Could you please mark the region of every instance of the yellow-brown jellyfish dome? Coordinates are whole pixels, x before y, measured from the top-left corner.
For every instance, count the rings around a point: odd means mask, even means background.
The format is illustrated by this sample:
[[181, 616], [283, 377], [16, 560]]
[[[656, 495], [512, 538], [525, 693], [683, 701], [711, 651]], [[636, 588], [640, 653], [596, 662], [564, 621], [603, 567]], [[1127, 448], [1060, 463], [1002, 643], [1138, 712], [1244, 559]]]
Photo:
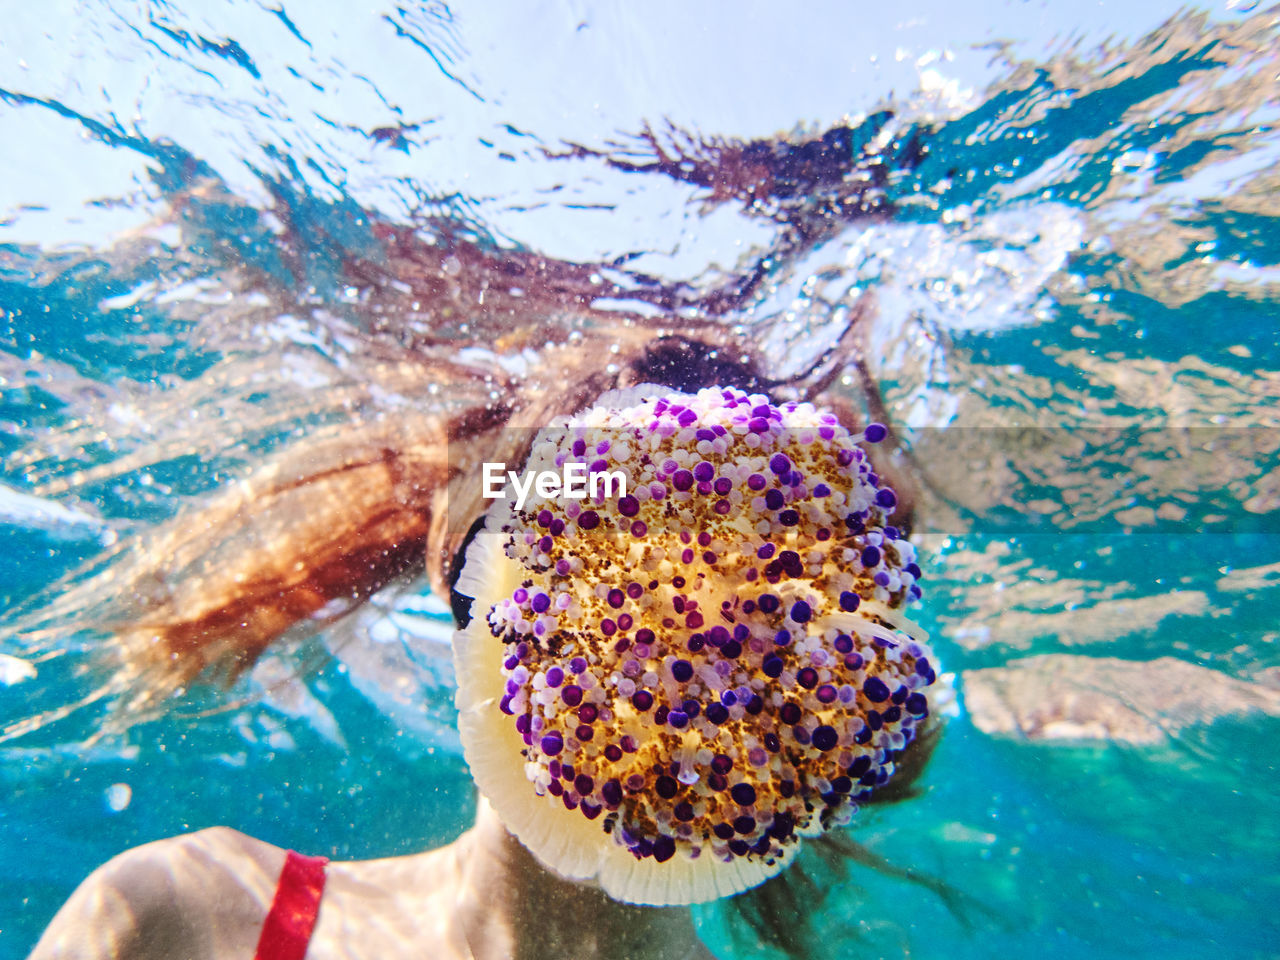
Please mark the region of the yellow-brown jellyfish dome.
[[921, 595], [914, 547], [886, 521], [897, 502], [859, 446], [884, 438], [879, 424], [852, 435], [832, 415], [807, 403], [774, 404], [765, 396], [714, 387], [689, 396], [650, 386], [613, 396], [540, 432], [522, 476], [621, 476], [627, 483], [574, 499], [572, 485], [534, 484], [523, 503], [497, 500], [469, 553], [457, 590], [474, 599], [471, 622], [455, 637], [461, 740], [478, 785], [510, 830], [549, 867], [570, 879], [595, 879], [614, 898], [653, 905], [698, 902], [740, 892], [779, 871], [805, 837], [850, 820], [860, 800], [891, 777], [896, 759], [928, 715], [935, 670], [921, 632], [900, 613]]

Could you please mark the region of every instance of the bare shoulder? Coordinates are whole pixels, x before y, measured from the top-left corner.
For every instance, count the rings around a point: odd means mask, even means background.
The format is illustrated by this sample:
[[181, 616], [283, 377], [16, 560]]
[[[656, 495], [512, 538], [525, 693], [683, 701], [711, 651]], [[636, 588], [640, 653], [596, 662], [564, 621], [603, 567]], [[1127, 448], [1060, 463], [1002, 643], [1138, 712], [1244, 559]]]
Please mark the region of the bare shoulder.
[[126, 851], [97, 869], [78, 887], [45, 931], [31, 956], [31, 960], [111, 958], [191, 957], [252, 956], [261, 922], [270, 903], [285, 854], [283, 850], [221, 826], [151, 843]]
[[[350, 960], [355, 957], [395, 958], [422, 955], [422, 945], [430, 944], [429, 954], [438, 960], [451, 960], [474, 956], [459, 920], [459, 898], [466, 886], [465, 867], [470, 850], [463, 840], [423, 853], [373, 860], [330, 863], [317, 925], [307, 956], [316, 960]], [[501, 891], [487, 890], [483, 895], [491, 901]]]

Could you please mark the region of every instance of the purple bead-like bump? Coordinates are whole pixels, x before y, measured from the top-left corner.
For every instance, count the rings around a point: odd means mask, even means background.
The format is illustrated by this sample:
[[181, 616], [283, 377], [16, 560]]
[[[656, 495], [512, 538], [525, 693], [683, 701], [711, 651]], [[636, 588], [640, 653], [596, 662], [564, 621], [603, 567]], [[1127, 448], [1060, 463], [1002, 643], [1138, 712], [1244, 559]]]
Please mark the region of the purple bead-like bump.
[[835, 729], [828, 725], [819, 725], [813, 732], [811, 740], [813, 746], [824, 752], [831, 750], [838, 744], [839, 737]]
[[877, 677], [870, 677], [863, 683], [863, 691], [867, 698], [873, 702], [878, 703], [889, 699], [890, 695], [889, 689], [885, 683]]
[[570, 684], [565, 686], [561, 692], [561, 697], [565, 704], [571, 707], [577, 706], [581, 703], [583, 694], [582, 688], [574, 684]]
[[801, 600], [793, 604], [790, 613], [791, 618], [797, 623], [807, 623], [813, 614], [810, 605], [805, 601]]
[[880, 563], [881, 555], [879, 548], [873, 545], [869, 545], [862, 550], [861, 557], [861, 562], [866, 567], [875, 567]]
[[682, 683], [688, 682], [693, 676], [694, 670], [692, 665], [688, 660], [679, 659], [673, 663], [671, 669], [673, 677], [678, 681]]
[[656, 862], [662, 863], [672, 858], [676, 851], [675, 843], [672, 837], [661, 835], [652, 842], [652, 856]]
[[743, 806], [749, 806], [755, 803], [757, 796], [756, 791], [752, 785], [746, 782], [742, 782], [734, 785], [730, 790], [730, 794], [734, 801]]
[[564, 745], [562, 736], [559, 732], [553, 731], [542, 737], [539, 745], [542, 753], [548, 756], [557, 756], [562, 750]]
[[[601, 797], [609, 806], [618, 806], [622, 801], [622, 791], [620, 783], [617, 779], [611, 779], [601, 786]], [[619, 750], [619, 759], [622, 753]]]
[[885, 439], [887, 435], [887, 429], [883, 424], [877, 423], [871, 423], [864, 429], [864, 436], [867, 442], [872, 443], [878, 443]]

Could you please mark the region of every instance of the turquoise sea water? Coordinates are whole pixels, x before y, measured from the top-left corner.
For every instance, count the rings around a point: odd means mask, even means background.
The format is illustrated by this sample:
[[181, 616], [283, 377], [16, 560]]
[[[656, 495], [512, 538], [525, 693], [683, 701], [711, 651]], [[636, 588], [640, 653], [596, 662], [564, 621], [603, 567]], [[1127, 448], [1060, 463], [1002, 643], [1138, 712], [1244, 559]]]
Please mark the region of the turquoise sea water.
[[[1280, 729], [1280, 473], [1280, 238], [1277, 13], [1248, 7], [945, 5], [869, 19], [833, 4], [786, 17], [768, 6], [655, 7], [642, 15], [561, 3], [530, 10], [406, 3], [354, 14], [343, 5], [100, 4], [6, 15], [0, 95], [0, 596], [12, 622], [66, 591], [57, 578], [135, 538], [315, 428], [438, 400], [431, 384], [387, 372], [422, 344], [519, 366], [542, 345], [506, 345], [482, 298], [447, 314], [411, 302], [387, 236], [400, 229], [445, 247], [578, 264], [618, 289], [589, 322], [623, 326], [728, 288], [739, 292], [716, 317], [787, 377], [811, 364], [870, 303], [860, 337], [868, 375], [910, 455], [930, 571], [922, 621], [957, 680], [959, 708], [916, 800], [858, 818], [855, 837], [891, 862], [942, 878], [957, 894], [954, 908], [922, 887], [856, 866], [811, 917], [835, 952], [847, 956], [1266, 957], [1280, 956], [1280, 777], [1271, 745]], [[181, 713], [90, 744], [99, 706], [0, 746], [0, 958], [23, 957], [59, 905], [92, 868], [130, 845], [221, 823], [281, 845], [345, 859], [414, 852], [449, 840], [468, 824], [472, 789], [453, 730], [445, 608], [419, 582], [329, 629], [319, 643], [333, 655], [303, 681], [286, 682], [297, 660], [272, 658], [225, 695], [202, 690]], [[80, 672], [100, 638], [56, 633], [52, 660], [12, 630], [0, 645], [0, 726], [84, 695], [93, 683]], [[798, 143], [834, 130], [827, 152], [787, 167], [754, 202], [722, 165], [719, 179], [698, 179], [723, 143], [773, 139], [782, 130]], [[696, 911], [709, 942], [723, 958], [769, 955], [717, 904]], [[529, 285], [519, 294], [555, 331], [579, 321]], [[864, 214], [837, 207], [840, 186], [865, 173], [873, 184]], [[831, 388], [863, 403], [853, 366]]]

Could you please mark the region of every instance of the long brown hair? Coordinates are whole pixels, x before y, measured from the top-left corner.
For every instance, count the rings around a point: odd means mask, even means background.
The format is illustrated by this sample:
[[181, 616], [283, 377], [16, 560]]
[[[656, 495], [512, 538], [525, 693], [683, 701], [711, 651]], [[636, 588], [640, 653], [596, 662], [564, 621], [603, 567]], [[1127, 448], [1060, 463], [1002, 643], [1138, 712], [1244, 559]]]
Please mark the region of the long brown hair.
[[[235, 680], [271, 646], [304, 638], [350, 612], [387, 585], [425, 573], [433, 591], [446, 594], [451, 564], [470, 520], [483, 512], [475, 477], [482, 461], [520, 462], [530, 431], [616, 387], [651, 381], [686, 390], [713, 384], [745, 386], [782, 397], [822, 400], [852, 423], [885, 415], [860, 353], [871, 302], [866, 295], [848, 311], [843, 330], [806, 369], [775, 379], [749, 337], [718, 317], [750, 305], [770, 263], [809, 248], [847, 221], [888, 216], [892, 208], [879, 186], [898, 153], [917, 160], [918, 143], [899, 144], [885, 135], [890, 115], [878, 115], [855, 130], [844, 125], [811, 137], [747, 142], [696, 139], [674, 130], [641, 133], [656, 159], [646, 168], [605, 155], [603, 162], [704, 185], [708, 204], [733, 202], [783, 225], [776, 246], [708, 290], [635, 276], [626, 288], [600, 265], [569, 263], [510, 248], [452, 218], [428, 218], [410, 228], [370, 218], [380, 250], [345, 255], [338, 281], [363, 291], [358, 314], [319, 332], [348, 344], [341, 369], [324, 368], [325, 388], [294, 398], [295, 385], [279, 380], [276, 408], [254, 406], [247, 395], [280, 361], [261, 353], [259, 330], [272, 314], [297, 309], [316, 227], [294, 227], [285, 196], [273, 211], [284, 224], [277, 258], [294, 275], [295, 289], [230, 257], [219, 271], [230, 303], [265, 302], [268, 306], [200, 315], [192, 333], [229, 357], [169, 400], [169, 414], [178, 423], [165, 440], [87, 468], [68, 470], [58, 455], [108, 430], [106, 423], [87, 423], [16, 454], [9, 463], [40, 479], [30, 492], [46, 496], [75, 492], [149, 462], [235, 451], [245, 467], [236, 480], [160, 525], [129, 536], [16, 612], [7, 625], [32, 650], [49, 652], [74, 630], [104, 631], [105, 681], [88, 696], [115, 704], [102, 730], [116, 730], [156, 713], [195, 683]], [[173, 219], [190, 235], [207, 229], [190, 213], [201, 206], [238, 204], [247, 217], [257, 213], [207, 178], [171, 196]], [[257, 427], [306, 420], [256, 458], [248, 454]], [[65, 706], [0, 730], [0, 738], [17, 736], [69, 712]], [[222, 415], [201, 433], [188, 425], [189, 407]], [[648, 312], [618, 312], [618, 299], [650, 304]], [[121, 245], [121, 258], [155, 256], [131, 242]], [[519, 354], [524, 368], [514, 373], [498, 360]], [[837, 385], [852, 372], [862, 391]], [[884, 462], [880, 473], [894, 477], [895, 464]], [[152, 424], [163, 418], [153, 397]], [[902, 496], [904, 517], [914, 500]]]

